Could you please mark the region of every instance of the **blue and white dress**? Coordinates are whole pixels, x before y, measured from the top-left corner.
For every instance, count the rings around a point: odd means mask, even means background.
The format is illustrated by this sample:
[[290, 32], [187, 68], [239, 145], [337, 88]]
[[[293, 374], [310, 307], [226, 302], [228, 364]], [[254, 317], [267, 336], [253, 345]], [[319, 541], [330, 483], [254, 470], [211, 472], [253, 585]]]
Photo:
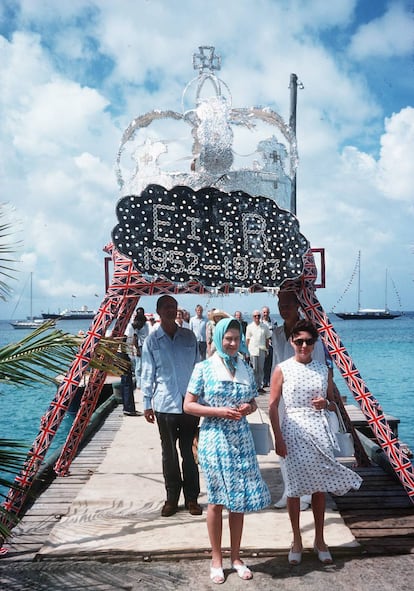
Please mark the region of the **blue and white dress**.
[[[204, 417], [200, 429], [198, 448], [199, 463], [204, 475], [207, 487], [208, 503], [226, 506], [229, 511], [245, 513], [259, 510], [269, 505], [271, 501], [270, 493], [266, 484], [262, 478], [257, 460], [253, 439], [246, 417], [242, 417], [240, 421], [214, 417]], [[197, 397], [199, 403], [207, 406], [220, 407], [226, 406], [235, 407], [250, 401], [257, 392], [253, 371], [240, 357], [234, 377], [228, 372], [219, 356], [216, 352], [213, 356], [195, 366], [187, 390]]]
[[288, 454], [285, 459], [287, 478], [286, 488], [288, 497], [298, 497], [316, 492], [329, 492], [336, 495], [343, 495], [352, 489], [358, 489], [362, 483], [362, 479], [358, 474], [341, 464], [335, 457], [327, 422], [322, 413], [314, 409], [312, 405], [312, 399], [319, 396], [326, 397], [328, 380], [328, 367], [314, 360], [307, 364], [297, 362], [293, 357], [279, 364], [283, 377], [283, 383], [282, 392], [285, 409], [285, 413], [281, 427]]

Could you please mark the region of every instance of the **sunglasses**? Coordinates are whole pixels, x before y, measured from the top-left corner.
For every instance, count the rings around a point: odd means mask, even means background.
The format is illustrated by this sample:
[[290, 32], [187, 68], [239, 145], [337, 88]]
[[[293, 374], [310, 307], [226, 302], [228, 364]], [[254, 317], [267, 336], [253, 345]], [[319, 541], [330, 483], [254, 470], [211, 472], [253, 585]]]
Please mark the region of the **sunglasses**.
[[305, 342], [307, 346], [310, 346], [314, 344], [315, 343], [314, 339], [310, 338], [311, 339], [303, 339], [300, 338], [293, 340], [293, 342], [296, 346], [301, 347]]
[[259, 317], [260, 319], [260, 315], [253, 315], [253, 317]]

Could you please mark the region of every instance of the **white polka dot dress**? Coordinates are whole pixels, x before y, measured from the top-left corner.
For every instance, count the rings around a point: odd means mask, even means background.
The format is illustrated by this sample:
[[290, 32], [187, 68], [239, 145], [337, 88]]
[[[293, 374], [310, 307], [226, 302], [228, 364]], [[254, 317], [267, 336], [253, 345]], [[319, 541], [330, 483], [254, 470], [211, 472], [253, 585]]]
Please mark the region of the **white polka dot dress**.
[[321, 412], [313, 409], [312, 399], [319, 396], [326, 397], [328, 378], [328, 367], [314, 360], [307, 364], [297, 362], [293, 357], [279, 364], [283, 377], [283, 384], [282, 393], [286, 411], [282, 424], [282, 432], [287, 449], [287, 454], [285, 461], [287, 476], [287, 497], [297, 497], [318, 492], [327, 492], [337, 495], [344, 495], [350, 490], [359, 488], [363, 481], [358, 474], [344, 466], [335, 458], [331, 441], [328, 434], [326, 423]]

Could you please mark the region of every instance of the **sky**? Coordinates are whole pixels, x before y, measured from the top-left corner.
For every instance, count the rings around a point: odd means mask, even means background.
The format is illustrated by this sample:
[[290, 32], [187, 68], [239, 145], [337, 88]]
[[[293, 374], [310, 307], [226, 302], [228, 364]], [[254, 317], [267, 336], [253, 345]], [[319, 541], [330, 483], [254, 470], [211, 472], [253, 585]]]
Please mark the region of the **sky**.
[[[391, 309], [414, 310], [414, 292], [414, 0], [211, 0], [207, 3], [196, 0], [73, 0], [64, 3], [53, 0], [3, 0], [0, 5], [0, 199], [15, 230], [17, 280], [12, 283], [14, 292], [7, 302], [0, 302], [0, 319], [21, 318], [29, 314], [28, 276], [33, 276], [33, 314], [86, 305], [96, 310], [104, 294], [104, 248], [117, 221], [115, 211], [120, 194], [114, 167], [123, 132], [133, 119], [156, 109], [182, 112], [182, 91], [196, 75], [191, 60], [200, 45], [213, 45], [221, 58], [220, 77], [231, 90], [233, 107], [269, 106], [287, 122], [289, 118], [289, 78], [294, 72], [303, 86], [298, 90], [297, 131], [299, 162], [297, 177], [297, 214], [302, 232], [313, 247], [326, 249], [326, 288], [317, 291], [326, 312], [355, 310], [357, 304], [356, 281], [351, 281], [357, 257], [361, 251], [361, 307], [381, 308], [385, 304], [385, 273], [389, 274], [387, 303]], [[266, 303], [276, 313], [275, 296], [262, 295], [201, 299], [205, 306], [250, 312]], [[192, 312], [200, 296], [178, 296], [179, 303]], [[155, 311], [155, 298], [140, 299], [147, 311]]]

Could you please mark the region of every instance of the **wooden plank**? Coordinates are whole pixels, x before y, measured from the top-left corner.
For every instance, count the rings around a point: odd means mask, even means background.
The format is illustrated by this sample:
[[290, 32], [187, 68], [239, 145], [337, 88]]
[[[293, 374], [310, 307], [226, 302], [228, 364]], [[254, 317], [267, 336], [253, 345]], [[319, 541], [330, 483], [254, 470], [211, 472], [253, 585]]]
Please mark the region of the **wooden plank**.
[[414, 519], [404, 519], [398, 520], [391, 516], [388, 520], [383, 520], [379, 518], [367, 519], [351, 519], [347, 518], [347, 525], [353, 529], [366, 529], [379, 528], [384, 531], [392, 530], [403, 529], [409, 528], [414, 533]]
[[404, 539], [392, 538], [381, 539], [375, 538], [364, 539], [358, 540], [364, 548], [367, 553], [380, 555], [385, 554], [389, 555], [392, 554], [414, 554], [414, 545], [412, 541]]
[[[368, 428], [368, 423], [366, 418], [359, 406], [357, 406], [350, 404], [346, 404], [345, 408], [350, 419], [352, 423], [355, 428], [367, 426]], [[398, 434], [398, 426], [401, 420], [396, 417], [387, 413], [384, 413], [384, 417], [396, 435]]]
[[384, 509], [409, 509], [409, 505], [405, 499], [394, 499], [391, 497], [380, 497], [372, 497], [366, 498], [356, 497], [352, 499], [345, 500], [339, 505], [337, 505], [340, 512], [346, 514], [346, 510], [354, 510], [364, 508], [366, 513], [374, 510], [377, 512]]

